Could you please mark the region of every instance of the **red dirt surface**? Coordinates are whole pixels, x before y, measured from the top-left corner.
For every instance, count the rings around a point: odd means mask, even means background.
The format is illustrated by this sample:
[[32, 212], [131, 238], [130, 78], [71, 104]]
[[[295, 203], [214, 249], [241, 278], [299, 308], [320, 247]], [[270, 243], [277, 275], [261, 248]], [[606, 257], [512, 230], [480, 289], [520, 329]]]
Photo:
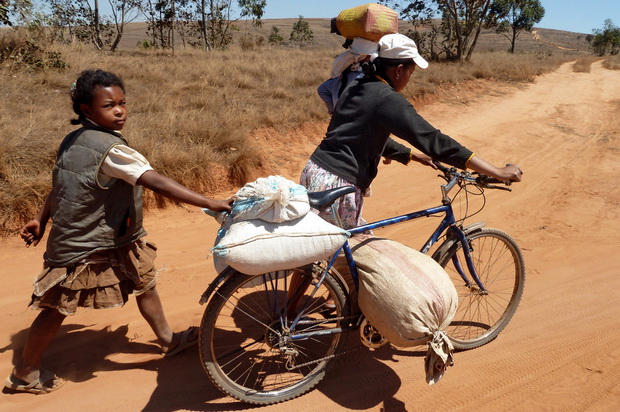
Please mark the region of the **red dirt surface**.
[[[516, 316], [496, 340], [481, 348], [455, 354], [455, 363], [436, 386], [425, 384], [422, 348], [399, 349], [386, 346], [376, 351], [361, 350], [339, 359], [317, 388], [305, 395], [282, 404], [260, 408], [269, 411], [332, 411], [347, 410], [382, 411], [612, 411], [620, 406], [620, 222], [620, 192], [614, 178], [620, 166], [620, 71], [605, 70], [597, 62], [590, 73], [575, 73], [568, 64], [526, 86], [497, 86], [465, 91], [454, 90], [449, 99], [422, 107], [421, 113], [432, 123], [495, 164], [519, 163], [525, 172], [523, 183], [513, 185], [513, 192], [489, 192], [487, 207], [475, 219], [509, 232], [523, 248], [527, 270], [526, 290]], [[240, 410], [250, 407], [222, 395], [209, 381], [201, 367], [196, 347], [170, 359], [162, 359], [151, 331], [132, 300], [123, 308], [97, 311], [86, 309], [67, 319], [43, 360], [46, 367], [69, 380], [59, 391], [44, 396], [4, 392], [0, 396], [0, 411], [61, 411], [72, 410], [113, 411]], [[150, 240], [158, 244], [159, 290], [169, 321], [177, 331], [199, 323], [204, 309], [197, 300], [216, 273], [208, 256], [217, 228], [215, 221], [195, 209], [177, 209], [149, 213], [144, 221]], [[16, 352], [21, 348], [36, 312], [26, 309], [32, 279], [41, 267], [43, 247], [25, 248], [17, 237], [0, 241], [0, 279], [5, 288], [0, 298], [0, 374], [9, 375]], [[372, 220], [438, 204], [440, 180], [431, 168], [394, 164], [382, 167], [365, 204], [364, 218]], [[322, 136], [327, 125], [307, 125], [289, 135], [267, 130], [256, 136], [282, 155], [273, 165], [273, 172], [296, 180], [305, 161]], [[383, 230], [377, 234], [417, 247], [423, 243], [433, 222], [424, 220]]]

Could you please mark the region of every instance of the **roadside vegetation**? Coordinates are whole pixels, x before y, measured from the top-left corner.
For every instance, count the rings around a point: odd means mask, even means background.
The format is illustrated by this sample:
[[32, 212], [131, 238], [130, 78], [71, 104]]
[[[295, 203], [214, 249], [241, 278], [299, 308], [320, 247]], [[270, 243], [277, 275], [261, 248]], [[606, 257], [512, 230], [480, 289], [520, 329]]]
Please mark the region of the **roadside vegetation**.
[[603, 67], [604, 67], [611, 70], [620, 70], [620, 55], [616, 55], [614, 56], [610, 56], [606, 58], [603, 62]]
[[[322, 102], [316, 94], [316, 88], [327, 76], [333, 58], [342, 51], [340, 37], [329, 33], [329, 20], [305, 19], [276, 21], [278, 30], [267, 24], [249, 29], [225, 50], [205, 50], [189, 47], [175, 50], [138, 47], [130, 32], [138, 23], [128, 25], [124, 41], [115, 52], [96, 49], [85, 43], [61, 44], [56, 42], [44, 47], [45, 41], [25, 41], [10, 28], [0, 29], [0, 77], [2, 81], [0, 113], [0, 235], [12, 233], [36, 212], [49, 190], [56, 149], [64, 136], [75, 128], [68, 123], [73, 116], [69, 99], [69, 88], [83, 69], [100, 68], [118, 73], [126, 82], [130, 118], [124, 132], [132, 145], [146, 156], [157, 170], [202, 193], [231, 192], [255, 176], [278, 173], [273, 167], [281, 153], [271, 153], [263, 147], [264, 141], [255, 137], [258, 130], [272, 128], [294, 135], [296, 129], [306, 123], [327, 123], [329, 119]], [[568, 61], [588, 53], [579, 47], [587, 42], [574, 34], [564, 34], [571, 41], [555, 40], [543, 43], [524, 36], [523, 45], [515, 54], [507, 52], [509, 44], [491, 41], [488, 33], [482, 33], [478, 50], [469, 60], [433, 62], [429, 70], [418, 70], [404, 95], [414, 102], [428, 102], [459, 84], [470, 82], [528, 82]], [[287, 44], [288, 34], [296, 22], [304, 22], [303, 32], [312, 33], [314, 41], [303, 47], [299, 44]], [[167, 201], [149, 192], [145, 198], [146, 207], [165, 207]], [[575, 47], [557, 47], [554, 42], [566, 45], [576, 43]], [[260, 39], [274, 33], [270, 42]]]
[[573, 66], [573, 71], [576, 72], [589, 73], [591, 70], [591, 65], [596, 61], [598, 61], [602, 59], [599, 57], [591, 56], [587, 56], [585, 57], [581, 57], [576, 60]]

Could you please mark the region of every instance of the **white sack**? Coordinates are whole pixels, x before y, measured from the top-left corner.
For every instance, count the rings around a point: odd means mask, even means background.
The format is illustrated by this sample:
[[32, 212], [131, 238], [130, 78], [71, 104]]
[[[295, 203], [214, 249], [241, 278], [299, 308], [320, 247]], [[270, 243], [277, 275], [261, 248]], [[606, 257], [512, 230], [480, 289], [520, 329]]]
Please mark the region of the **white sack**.
[[447, 366], [451, 366], [453, 347], [444, 331], [453, 319], [457, 308], [458, 296], [452, 281], [442, 267], [430, 257], [420, 252], [394, 241], [370, 236], [355, 236], [351, 240], [353, 255], [358, 268], [360, 285], [358, 300], [360, 308], [372, 325], [393, 345], [403, 347], [429, 343], [426, 361], [427, 382], [431, 384], [436, 383], [442, 376]]
[[264, 178], [260, 178], [253, 182], [245, 185], [235, 194], [236, 200], [233, 205], [231, 215], [234, 222], [253, 219], [259, 219], [268, 222], [284, 222], [299, 218], [307, 214], [310, 209], [306, 188], [280, 176], [271, 176]]
[[227, 229], [225, 224], [220, 231], [216, 244], [212, 249], [215, 267], [219, 274], [228, 265], [245, 274], [256, 275], [274, 271], [294, 268], [325, 259], [335, 253], [343, 244], [349, 236], [348, 232], [327, 222], [313, 213], [307, 213], [304, 217], [291, 221], [280, 223], [271, 223], [256, 219], [232, 223]]

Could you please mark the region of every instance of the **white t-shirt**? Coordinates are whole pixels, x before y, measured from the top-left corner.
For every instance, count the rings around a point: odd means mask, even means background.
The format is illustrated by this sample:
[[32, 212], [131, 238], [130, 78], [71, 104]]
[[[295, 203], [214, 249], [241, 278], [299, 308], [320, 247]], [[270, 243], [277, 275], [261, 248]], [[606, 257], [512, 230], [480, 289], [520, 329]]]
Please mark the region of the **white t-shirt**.
[[99, 174], [98, 178], [101, 185], [106, 186], [112, 183], [114, 179], [121, 179], [134, 186], [142, 174], [150, 170], [154, 170], [146, 158], [135, 150], [125, 145], [120, 144], [114, 146], [108, 153], [99, 170]]

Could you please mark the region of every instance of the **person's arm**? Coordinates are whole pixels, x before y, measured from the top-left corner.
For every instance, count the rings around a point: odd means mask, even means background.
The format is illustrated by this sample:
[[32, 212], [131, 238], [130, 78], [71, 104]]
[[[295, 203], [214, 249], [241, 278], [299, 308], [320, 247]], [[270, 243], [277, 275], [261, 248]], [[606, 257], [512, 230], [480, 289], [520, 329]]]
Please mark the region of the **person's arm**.
[[37, 246], [40, 240], [44, 235], [46, 226], [50, 218], [51, 198], [48, 194], [44, 203], [34, 218], [25, 224], [20, 230], [20, 235], [26, 244], [27, 247], [31, 245]]
[[504, 167], [497, 167], [475, 155], [474, 155], [466, 162], [466, 167], [478, 172], [495, 178], [499, 180], [506, 181], [520, 182], [522, 178], [523, 172], [518, 164], [508, 164]]
[[170, 178], [161, 175], [154, 170], [146, 158], [135, 150], [125, 145], [117, 145], [111, 148], [103, 162], [100, 170], [105, 176], [123, 180], [132, 185], [141, 185], [150, 189], [157, 193], [176, 201], [210, 209], [217, 211], [231, 211], [230, 204], [235, 200], [232, 198], [225, 200], [215, 200], [207, 198], [189, 189]]
[[447, 163], [462, 169], [468, 168], [504, 181], [512, 181], [519, 182], [523, 173], [518, 165], [509, 164], [504, 167], [497, 167], [477, 156], [470, 150], [449, 136], [442, 133], [431, 125], [415, 111], [412, 105], [398, 94], [394, 93], [387, 97], [390, 103], [381, 114], [386, 123], [390, 125], [394, 134], [410, 143], [419, 150], [436, 160]]
[[378, 116], [382, 124], [386, 126], [392, 134], [408, 142], [421, 152], [436, 160], [464, 169], [466, 161], [472, 156], [472, 151], [463, 146], [455, 140], [434, 127], [425, 120], [401, 94], [392, 91], [383, 95]]
[[164, 176], [153, 170], [148, 170], [139, 177], [136, 183], [152, 190], [161, 195], [176, 201], [216, 211], [230, 211], [232, 202], [234, 201], [234, 197], [224, 200], [217, 200], [211, 199], [191, 190], [172, 179]]
[[390, 161], [396, 161], [405, 165], [409, 163], [411, 159], [411, 149], [395, 141], [389, 137], [387, 142], [381, 155], [386, 159]]
[[433, 159], [429, 156], [423, 153], [415, 152], [403, 145], [395, 141], [390, 137], [382, 154], [384, 158], [383, 164], [390, 164], [393, 159], [407, 166], [412, 161], [437, 169], [437, 166], [433, 163]]
[[419, 163], [423, 165], [428, 166], [434, 169], [435, 169], [439, 168], [433, 163], [433, 159], [429, 156], [423, 153], [419, 153], [412, 151], [411, 152], [410, 157], [412, 162], [413, 161]]
[[320, 85], [317, 90], [319, 97], [323, 100], [325, 104], [329, 114], [331, 114], [334, 112], [335, 102], [338, 99], [335, 99], [334, 87], [338, 88], [340, 83], [339, 78], [332, 78], [327, 80]]

